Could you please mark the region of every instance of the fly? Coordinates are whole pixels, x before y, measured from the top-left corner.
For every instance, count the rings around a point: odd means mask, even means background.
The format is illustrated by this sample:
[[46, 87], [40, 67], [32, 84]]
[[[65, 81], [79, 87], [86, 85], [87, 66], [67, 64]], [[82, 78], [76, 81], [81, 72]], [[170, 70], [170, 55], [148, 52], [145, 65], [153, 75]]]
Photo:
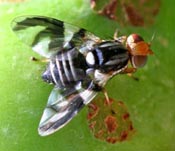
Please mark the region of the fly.
[[153, 53], [150, 49], [150, 45], [143, 40], [142, 37], [137, 34], [132, 34], [127, 37], [117, 37], [112, 40], [103, 40], [84, 29], [74, 26], [53, 18], [36, 16], [29, 16], [25, 17], [19, 17], [14, 19], [12, 23], [12, 28], [19, 38], [20, 38], [32, 48], [36, 52], [47, 59], [48, 63], [45, 70], [42, 75], [42, 79], [46, 82], [55, 85], [48, 99], [48, 102], [42, 116], [38, 129], [40, 136], [45, 136], [53, 133], [64, 126], [86, 105], [94, 99], [98, 92], [103, 91], [106, 83], [114, 76], [121, 73], [131, 73], [135, 72], [137, 68], [142, 67], [146, 64], [147, 56]]

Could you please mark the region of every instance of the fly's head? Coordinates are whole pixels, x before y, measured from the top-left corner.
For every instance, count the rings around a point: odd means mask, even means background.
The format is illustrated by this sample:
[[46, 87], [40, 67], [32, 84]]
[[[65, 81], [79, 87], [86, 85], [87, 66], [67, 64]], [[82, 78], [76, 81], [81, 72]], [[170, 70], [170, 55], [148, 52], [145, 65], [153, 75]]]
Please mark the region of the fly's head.
[[134, 68], [138, 68], [142, 67], [146, 64], [147, 60], [147, 56], [153, 54], [153, 52], [150, 48], [150, 44], [145, 42], [143, 38], [140, 35], [136, 34], [132, 34], [128, 36], [126, 40], [126, 46], [129, 52], [130, 56], [130, 61], [132, 65]]

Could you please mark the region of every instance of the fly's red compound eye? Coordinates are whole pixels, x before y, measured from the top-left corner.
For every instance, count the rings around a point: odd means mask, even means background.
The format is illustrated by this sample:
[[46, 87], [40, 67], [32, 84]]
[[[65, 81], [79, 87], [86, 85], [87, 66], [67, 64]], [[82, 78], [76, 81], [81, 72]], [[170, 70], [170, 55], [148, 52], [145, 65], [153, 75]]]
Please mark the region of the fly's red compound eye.
[[132, 34], [129, 36], [128, 37], [126, 41], [126, 46], [128, 49], [131, 55], [131, 63], [133, 66], [133, 67], [137, 68], [142, 67], [146, 64], [147, 60], [147, 55], [149, 55], [153, 54], [152, 50], [150, 48], [150, 44], [146, 43], [140, 35], [136, 34]]
[[132, 66], [135, 68], [139, 68], [144, 66], [146, 64], [147, 60], [147, 56], [132, 56], [131, 59]]

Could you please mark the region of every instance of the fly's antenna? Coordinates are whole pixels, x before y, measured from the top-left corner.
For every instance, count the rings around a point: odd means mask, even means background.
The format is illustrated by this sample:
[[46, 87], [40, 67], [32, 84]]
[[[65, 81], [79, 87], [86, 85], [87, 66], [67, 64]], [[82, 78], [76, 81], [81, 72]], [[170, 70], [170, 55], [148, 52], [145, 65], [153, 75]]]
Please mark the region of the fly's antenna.
[[149, 43], [151, 46], [151, 44], [155, 37], [156, 33], [155, 30], [154, 32]]

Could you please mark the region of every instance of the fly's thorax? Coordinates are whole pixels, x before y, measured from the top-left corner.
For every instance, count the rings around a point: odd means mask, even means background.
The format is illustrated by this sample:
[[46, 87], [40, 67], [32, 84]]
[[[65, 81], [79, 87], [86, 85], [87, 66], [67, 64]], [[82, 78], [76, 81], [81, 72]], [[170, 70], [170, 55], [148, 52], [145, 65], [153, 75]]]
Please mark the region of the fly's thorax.
[[121, 68], [125, 67], [128, 62], [129, 58], [128, 50], [124, 47], [122, 43], [114, 41], [106, 41], [95, 45], [93, 50], [88, 52], [86, 56], [86, 61], [89, 67], [100, 70], [100, 72], [104, 73], [113, 72], [111, 71], [115, 72], [118, 70], [123, 69]]

